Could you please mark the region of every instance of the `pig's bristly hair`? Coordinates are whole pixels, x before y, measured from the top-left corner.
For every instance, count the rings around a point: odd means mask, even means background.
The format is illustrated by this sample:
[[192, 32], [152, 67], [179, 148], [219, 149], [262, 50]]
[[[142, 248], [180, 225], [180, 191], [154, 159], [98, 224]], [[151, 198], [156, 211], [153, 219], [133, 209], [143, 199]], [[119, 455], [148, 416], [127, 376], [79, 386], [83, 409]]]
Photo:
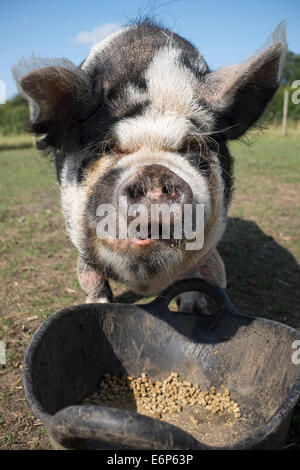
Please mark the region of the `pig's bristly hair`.
[[68, 152], [79, 148], [81, 137], [81, 123], [88, 119], [93, 108], [94, 102], [88, 78], [82, 70], [66, 59], [44, 59], [33, 56], [28, 60], [22, 59], [12, 70], [15, 79], [20, 92], [28, 100], [30, 113], [30, 120], [27, 126], [27, 131], [43, 138], [38, 141], [37, 147], [42, 150], [62, 149]]
[[31, 72], [41, 69], [49, 67], [61, 67], [70, 70], [75, 70], [76, 66], [72, 62], [65, 58], [46, 58], [36, 57], [33, 53], [30, 58], [26, 59], [24, 57], [20, 59], [16, 65], [12, 69], [12, 74], [16, 82], [17, 88], [20, 94], [28, 101], [30, 110], [30, 121], [34, 122], [38, 116], [40, 109], [38, 102], [31, 97], [24, 89], [21, 85], [21, 81], [23, 77]]
[[266, 106], [279, 86], [283, 68], [285, 63], [287, 51], [287, 47], [285, 23], [281, 22], [275, 30], [273, 34], [268, 38], [264, 46], [246, 60], [239, 63], [223, 67], [213, 72], [206, 74], [201, 85], [201, 94], [209, 104], [218, 118], [216, 120], [217, 126], [216, 131], [221, 127], [228, 129], [220, 132], [227, 138], [233, 139], [242, 136], [257, 120], [261, 115]]

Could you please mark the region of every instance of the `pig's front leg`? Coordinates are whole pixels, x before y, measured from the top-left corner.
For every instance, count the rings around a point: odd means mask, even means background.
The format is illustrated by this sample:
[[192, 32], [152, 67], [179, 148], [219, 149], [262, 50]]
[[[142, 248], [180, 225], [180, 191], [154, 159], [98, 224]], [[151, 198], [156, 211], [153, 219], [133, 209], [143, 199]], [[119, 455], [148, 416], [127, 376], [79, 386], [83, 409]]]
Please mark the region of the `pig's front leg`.
[[87, 296], [86, 303], [107, 303], [112, 302], [113, 298], [112, 292], [108, 282], [101, 271], [88, 264], [79, 256], [78, 262], [78, 266], [77, 271], [79, 284], [85, 292]]
[[[216, 249], [214, 250], [207, 260], [194, 271], [190, 273], [188, 277], [198, 277], [203, 279], [210, 283], [218, 286], [224, 288], [226, 287], [226, 274], [224, 264]], [[177, 303], [180, 311], [188, 313], [198, 313], [210, 315], [205, 296], [199, 292], [185, 292], [177, 297]]]

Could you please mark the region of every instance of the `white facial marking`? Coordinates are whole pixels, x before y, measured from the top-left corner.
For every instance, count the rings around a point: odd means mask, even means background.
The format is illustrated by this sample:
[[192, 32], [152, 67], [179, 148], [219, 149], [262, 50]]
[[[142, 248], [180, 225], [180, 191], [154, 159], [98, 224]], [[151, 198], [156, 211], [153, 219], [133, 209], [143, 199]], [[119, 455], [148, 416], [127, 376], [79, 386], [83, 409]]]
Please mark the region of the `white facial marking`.
[[114, 130], [122, 146], [132, 152], [143, 145], [153, 148], [157, 147], [172, 148], [177, 148], [184, 138], [195, 131], [194, 127], [190, 119], [194, 119], [200, 122], [198, 131], [205, 133], [212, 129], [214, 124], [213, 118], [197, 99], [199, 84], [197, 78], [187, 67], [180, 63], [179, 56], [181, 51], [172, 47], [163, 47], [156, 53], [145, 74], [147, 90], [141, 91], [132, 86], [127, 86], [127, 94], [131, 97], [130, 101], [143, 103], [147, 98], [150, 103], [142, 114], [132, 118], [126, 118], [120, 121], [115, 125]]
[[141, 115], [134, 118], [129, 118], [119, 121], [115, 126], [115, 132], [122, 147], [126, 148], [129, 152], [133, 152], [138, 148], [142, 146], [146, 146], [150, 148], [177, 148], [193, 126], [188, 120], [183, 117], [175, 115], [171, 113], [161, 113], [150, 107]]
[[149, 98], [153, 104], [154, 108], [162, 112], [166, 111], [182, 117], [200, 119], [203, 123], [203, 131], [207, 131], [213, 124], [212, 116], [208, 114], [206, 109], [202, 107], [197, 100], [198, 96], [199, 81], [189, 68], [180, 63], [180, 55], [182, 51], [173, 47], [164, 47], [158, 51], [146, 72], [145, 76], [149, 91]]

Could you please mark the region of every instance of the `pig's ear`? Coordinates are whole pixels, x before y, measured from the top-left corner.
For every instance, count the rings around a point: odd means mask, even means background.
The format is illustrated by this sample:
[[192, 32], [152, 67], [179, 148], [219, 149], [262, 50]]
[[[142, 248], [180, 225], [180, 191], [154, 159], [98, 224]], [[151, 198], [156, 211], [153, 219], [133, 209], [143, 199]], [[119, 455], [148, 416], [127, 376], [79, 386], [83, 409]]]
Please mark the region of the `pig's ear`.
[[67, 62], [61, 66], [57, 65], [44, 67], [33, 70], [18, 78], [18, 68], [14, 69], [13, 72], [19, 86], [20, 91], [29, 102], [30, 118], [28, 130], [37, 135], [44, 135], [43, 144], [39, 147], [48, 146], [60, 149], [64, 148], [69, 149], [76, 146], [76, 141], [79, 137], [78, 129], [80, 124], [87, 116], [91, 99], [91, 94], [89, 81], [87, 76], [82, 70], [72, 66]]
[[214, 72], [207, 74], [202, 90], [202, 94], [206, 100], [215, 112], [217, 128], [221, 130], [222, 134], [231, 139], [237, 138], [244, 134], [253, 123], [259, 118], [278, 87], [281, 73], [285, 60], [287, 48], [285, 30], [284, 24], [282, 22], [276, 29], [271, 39], [271, 44], [265, 47], [258, 53], [243, 62], [222, 68]]

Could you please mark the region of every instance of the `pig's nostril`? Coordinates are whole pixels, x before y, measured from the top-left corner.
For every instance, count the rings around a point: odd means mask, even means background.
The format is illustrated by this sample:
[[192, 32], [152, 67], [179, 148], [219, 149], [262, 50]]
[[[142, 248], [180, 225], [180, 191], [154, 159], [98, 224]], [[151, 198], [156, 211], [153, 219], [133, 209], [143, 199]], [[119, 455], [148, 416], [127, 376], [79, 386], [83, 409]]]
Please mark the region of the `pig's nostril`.
[[128, 189], [128, 194], [130, 198], [134, 200], [141, 197], [145, 195], [144, 187], [135, 185], [134, 186], [130, 186]]
[[173, 193], [175, 189], [174, 186], [174, 184], [166, 183], [162, 185], [162, 192], [165, 194], [169, 195]]
[[149, 165], [127, 178], [120, 187], [116, 194], [119, 195], [127, 196], [131, 203], [144, 203], [147, 207], [155, 203], [166, 203], [168, 204], [185, 203], [192, 199], [192, 193], [190, 188], [186, 182], [173, 172], [162, 166], [156, 165]]
[[170, 195], [171, 199], [178, 199], [180, 198], [180, 194], [176, 191], [172, 191], [172, 193]]
[[164, 185], [162, 188], [162, 193], [166, 195], [171, 199], [173, 200], [175, 199], [179, 199], [180, 197], [180, 191], [172, 185]]

